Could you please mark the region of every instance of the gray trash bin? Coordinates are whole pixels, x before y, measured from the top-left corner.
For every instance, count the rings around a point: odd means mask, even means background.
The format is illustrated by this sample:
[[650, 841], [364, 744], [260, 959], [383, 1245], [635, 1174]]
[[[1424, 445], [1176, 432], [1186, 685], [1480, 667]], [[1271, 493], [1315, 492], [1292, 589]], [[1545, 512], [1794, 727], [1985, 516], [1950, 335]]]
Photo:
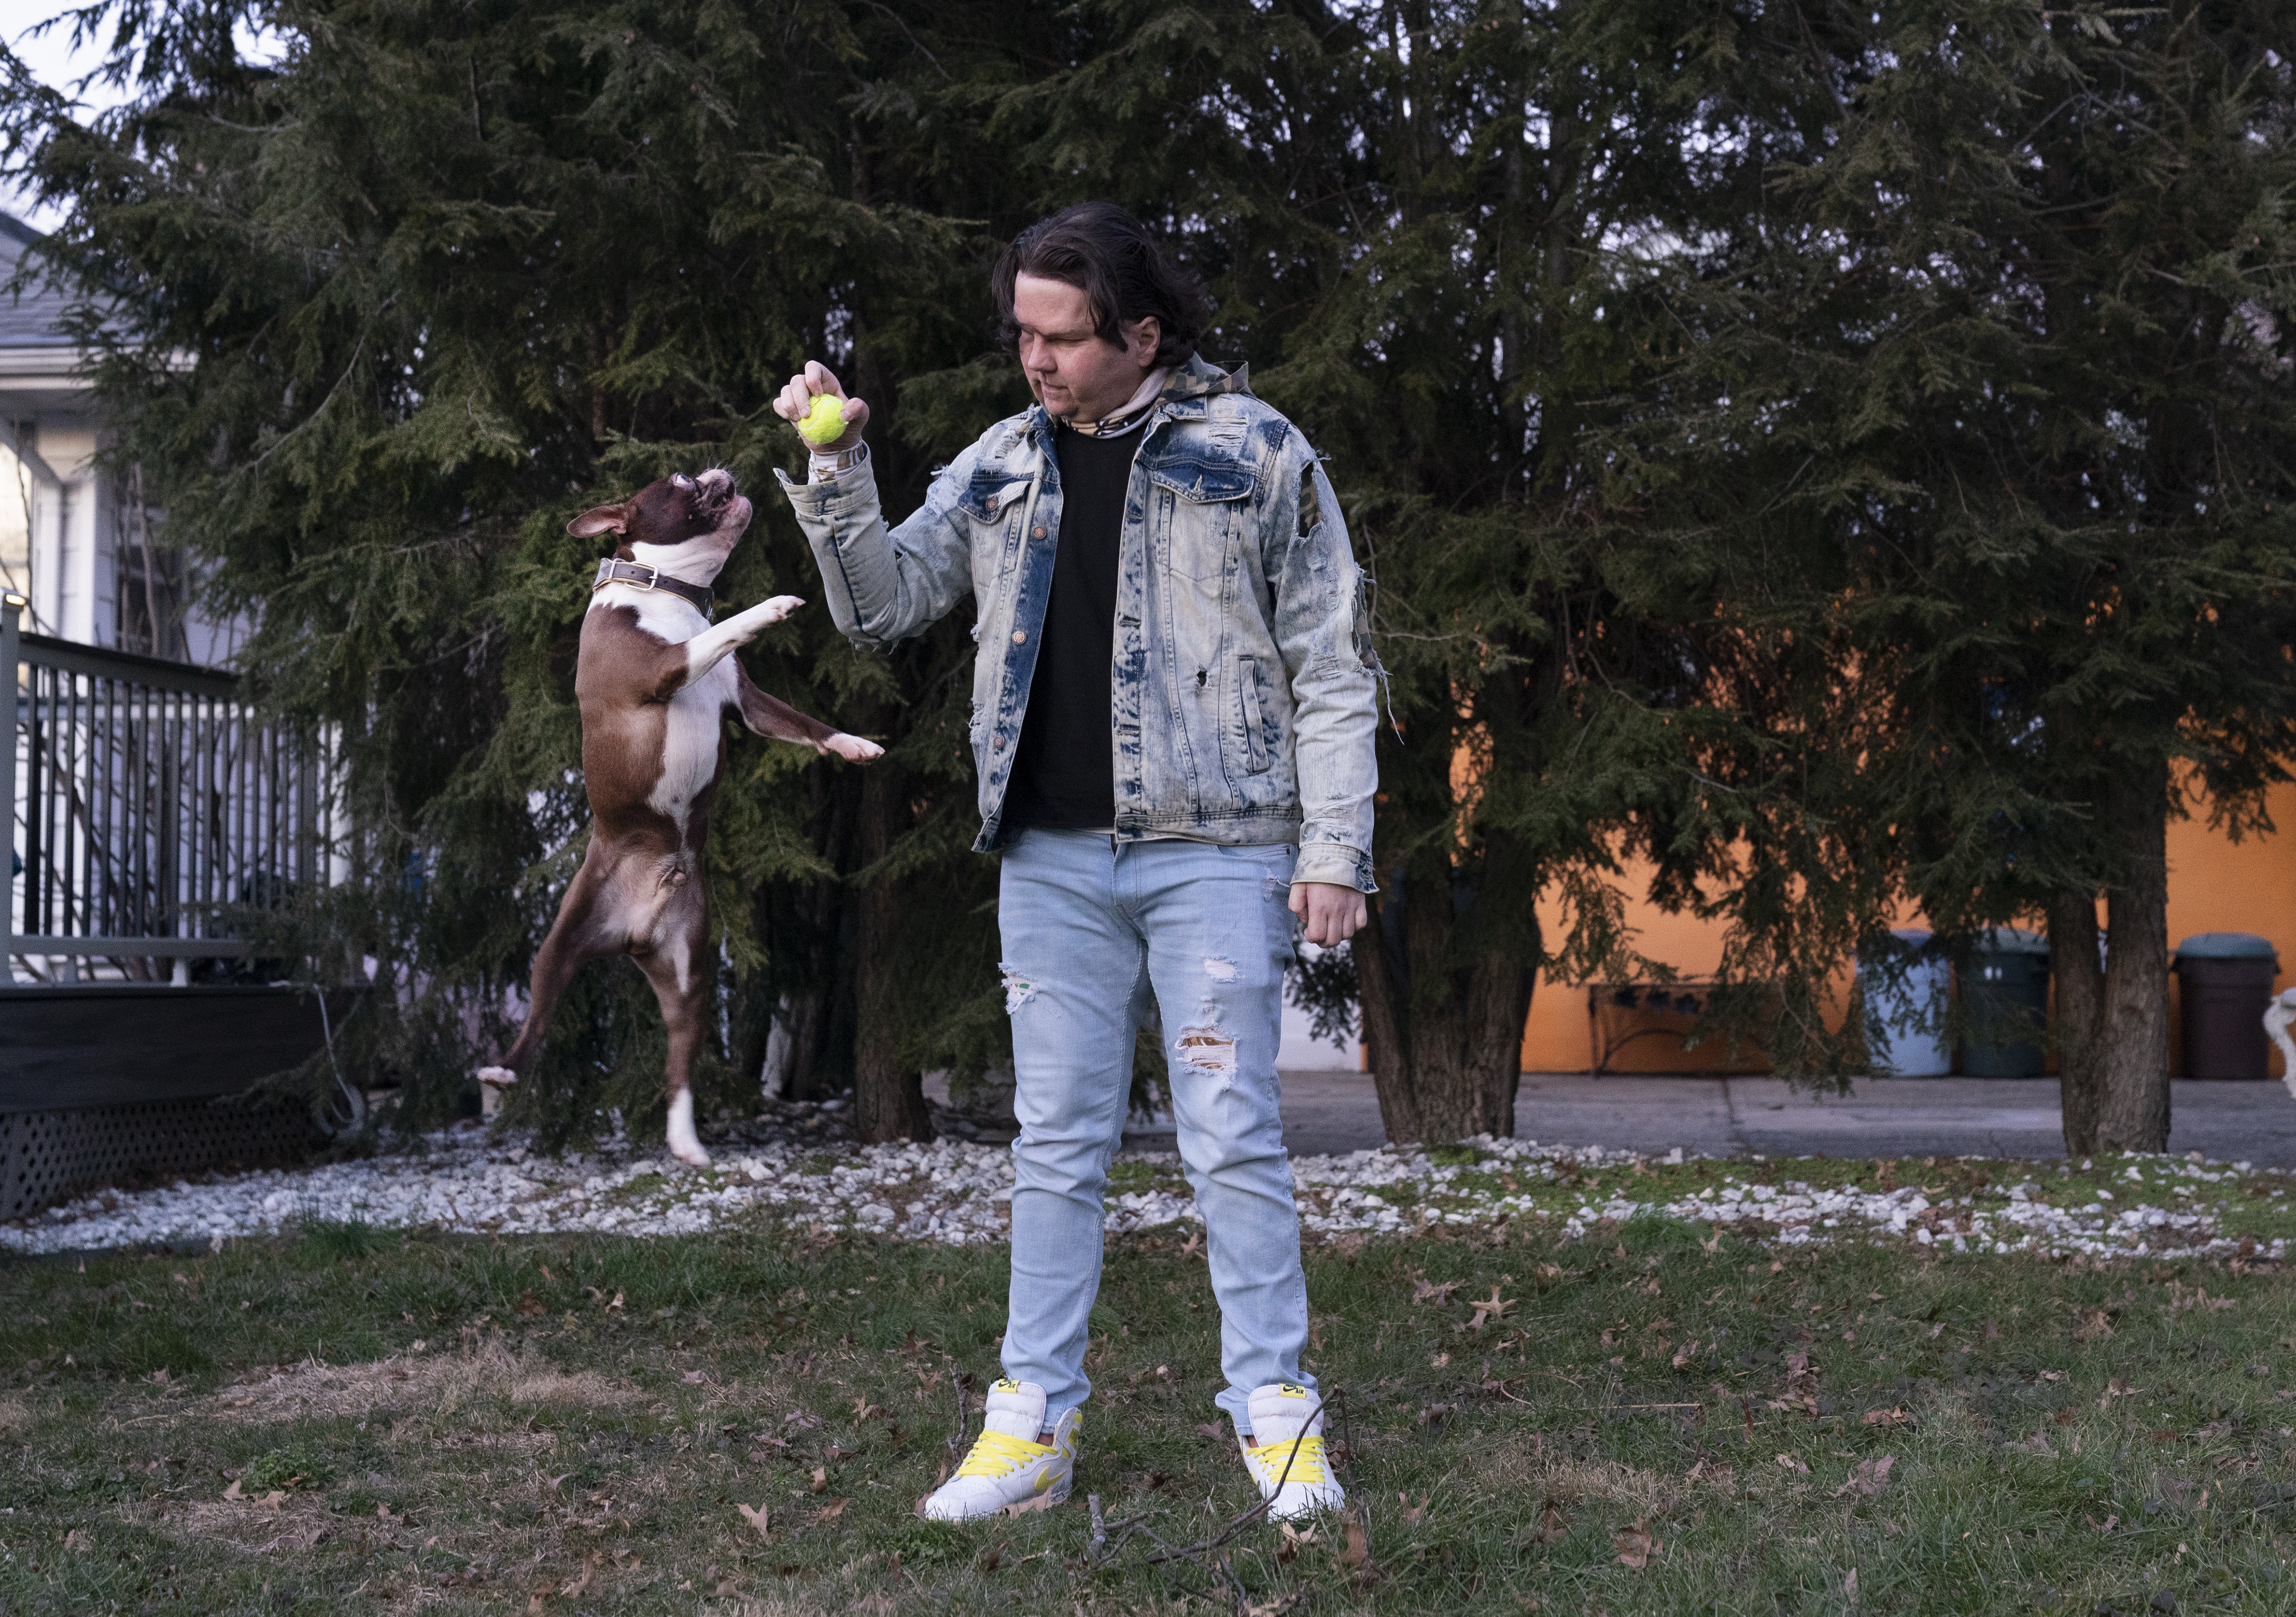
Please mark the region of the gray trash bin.
[[2176, 948], [2174, 964], [2180, 988], [2180, 1018], [2185, 1077], [2204, 1079], [2267, 1079], [2269, 1075], [2267, 1039], [2260, 1019], [2272, 996], [2279, 965], [2272, 942], [2258, 935], [2236, 932], [2210, 932], [2186, 938]]
[[2044, 936], [2022, 929], [2002, 927], [1980, 934], [1957, 975], [1964, 1030], [1960, 1070], [1972, 1077], [2023, 1078], [2040, 1076], [2045, 1069], [2049, 977], [2048, 943]]
[[[1952, 1053], [1942, 1034], [1950, 970], [1942, 958], [1912, 959], [1933, 937], [1929, 930], [1909, 928], [1892, 931], [1890, 949], [1900, 964], [1896, 981], [1884, 982], [1877, 973], [1873, 989], [1875, 1010], [1885, 1026], [1873, 1051], [1876, 1072], [1885, 1066], [1893, 1077], [1941, 1077], [1953, 1071]], [[1878, 963], [1861, 951], [1858, 963], [1861, 976]]]

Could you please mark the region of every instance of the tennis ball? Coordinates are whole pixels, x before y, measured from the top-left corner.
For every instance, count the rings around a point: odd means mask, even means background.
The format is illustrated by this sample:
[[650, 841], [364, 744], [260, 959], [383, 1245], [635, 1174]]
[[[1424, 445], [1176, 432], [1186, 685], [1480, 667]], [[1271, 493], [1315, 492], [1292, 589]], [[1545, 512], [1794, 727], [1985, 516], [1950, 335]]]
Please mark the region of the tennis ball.
[[801, 435], [808, 443], [817, 447], [825, 447], [845, 435], [848, 426], [843, 415], [844, 400], [832, 395], [822, 394], [814, 397], [808, 414], [795, 423]]

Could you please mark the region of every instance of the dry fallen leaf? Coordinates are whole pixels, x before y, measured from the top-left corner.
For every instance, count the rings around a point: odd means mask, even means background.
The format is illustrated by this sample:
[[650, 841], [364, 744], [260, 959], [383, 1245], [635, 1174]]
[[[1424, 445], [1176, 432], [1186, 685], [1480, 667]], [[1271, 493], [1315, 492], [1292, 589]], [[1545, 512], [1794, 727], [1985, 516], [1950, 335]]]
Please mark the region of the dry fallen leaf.
[[827, 1474], [825, 1467], [816, 1467], [811, 1473], [809, 1491], [816, 1494], [824, 1493], [827, 1485]]
[[687, 1384], [703, 1384], [707, 1379], [704, 1371], [696, 1369], [685, 1372], [682, 1379]]
[[1841, 1488], [1835, 1490], [1836, 1496], [1854, 1492], [1870, 1497], [1880, 1494], [1887, 1489], [1896, 1457], [1885, 1456], [1876, 1459], [1861, 1462], [1854, 1468], [1850, 1476]]
[[1857, 1603], [1858, 1593], [1858, 1572], [1855, 1567], [1849, 1569], [1843, 1579], [1842, 1590], [1846, 1602], [1853, 1605]]
[[1414, 1303], [1432, 1303], [1438, 1306], [1447, 1306], [1464, 1282], [1456, 1280], [1441, 1283], [1431, 1283], [1423, 1277], [1414, 1279]]
[[1617, 1562], [1635, 1570], [1643, 1570], [1662, 1548], [1660, 1542], [1652, 1537], [1645, 1521], [1639, 1519], [1630, 1526], [1615, 1531], [1613, 1539]]
[[591, 1584], [602, 1557], [594, 1553], [588, 1557], [578, 1577], [564, 1583], [558, 1591], [562, 1596], [570, 1597], [578, 1596], [587, 1590]]
[[1792, 1455], [1781, 1453], [1775, 1457], [1776, 1463], [1783, 1468], [1807, 1474], [1809, 1469], [1808, 1465]]
[[1542, 1508], [1540, 1524], [1530, 1535], [1531, 1541], [1539, 1544], [1552, 1544], [1560, 1541], [1567, 1533], [1567, 1528], [1553, 1497], [1545, 1499]]
[[1488, 1300], [1469, 1301], [1473, 1314], [1472, 1328], [1479, 1331], [1494, 1320], [1503, 1318], [1513, 1310], [1519, 1300], [1512, 1299], [1501, 1300], [1499, 1285], [1494, 1285]]
[[850, 1501], [847, 1498], [838, 1498], [826, 1501], [821, 1509], [815, 1513], [812, 1519], [816, 1523], [832, 1521], [840, 1516]]
[[1672, 1367], [1678, 1369], [1683, 1368], [1689, 1365], [1698, 1350], [1699, 1342], [1693, 1338], [1686, 1342], [1674, 1353], [1671, 1361]]
[[1861, 1421], [1865, 1425], [1890, 1428], [1909, 1425], [1913, 1419], [1911, 1414], [1901, 1407], [1886, 1409], [1875, 1409], [1866, 1412]]
[[752, 1507], [745, 1504], [737, 1504], [737, 1509], [761, 1538], [770, 1537], [770, 1506]]
[[1002, 1548], [998, 1546], [990, 1546], [980, 1553], [976, 1559], [976, 1570], [984, 1574], [995, 1572], [1002, 1563]]
[[1340, 1563], [1350, 1569], [1357, 1587], [1360, 1589], [1377, 1580], [1382, 1575], [1370, 1558], [1366, 1532], [1359, 1515], [1351, 1508], [1345, 1518], [1343, 1526], [1344, 1546], [1338, 1556]]

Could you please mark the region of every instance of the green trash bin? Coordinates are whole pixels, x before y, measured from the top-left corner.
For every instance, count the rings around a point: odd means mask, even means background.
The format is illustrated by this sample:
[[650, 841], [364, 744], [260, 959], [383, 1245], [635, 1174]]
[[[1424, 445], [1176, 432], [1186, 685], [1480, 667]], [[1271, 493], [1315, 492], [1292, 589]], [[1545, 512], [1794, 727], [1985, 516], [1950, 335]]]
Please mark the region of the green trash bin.
[[2002, 927], [1981, 933], [1956, 975], [1964, 1038], [1961, 1047], [1961, 1071], [1972, 1077], [2024, 1078], [2042, 1075], [2045, 1067], [2049, 978], [2048, 945], [2045, 936], [2021, 929]]
[[2268, 940], [2245, 932], [2211, 932], [2188, 937], [2176, 948], [2174, 967], [2178, 978], [2185, 1077], [2205, 1079], [2267, 1079], [2269, 1075], [2267, 1035], [2262, 1025], [2262, 1014], [2272, 997], [2278, 968], [2276, 948]]

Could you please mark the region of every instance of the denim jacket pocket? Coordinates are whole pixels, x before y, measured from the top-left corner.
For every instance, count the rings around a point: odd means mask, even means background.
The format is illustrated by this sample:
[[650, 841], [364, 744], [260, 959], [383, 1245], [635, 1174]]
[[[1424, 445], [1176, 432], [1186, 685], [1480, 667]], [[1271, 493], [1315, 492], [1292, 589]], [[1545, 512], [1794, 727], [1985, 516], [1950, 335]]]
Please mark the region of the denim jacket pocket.
[[1270, 767], [1271, 755], [1263, 713], [1259, 660], [1248, 656], [1240, 658], [1237, 682], [1246, 771], [1251, 774], [1263, 774]]
[[1257, 475], [1249, 464], [1224, 458], [1177, 457], [1143, 465], [1142, 470], [1155, 490], [1158, 510], [1152, 520], [1152, 529], [1160, 530], [1162, 558], [1172, 571], [1202, 582], [1222, 579], [1228, 570], [1232, 532], [1257, 487]]
[[1000, 468], [984, 468], [976, 471], [957, 503], [972, 520], [983, 524], [993, 524], [1029, 487], [1028, 478], [1012, 476]]

